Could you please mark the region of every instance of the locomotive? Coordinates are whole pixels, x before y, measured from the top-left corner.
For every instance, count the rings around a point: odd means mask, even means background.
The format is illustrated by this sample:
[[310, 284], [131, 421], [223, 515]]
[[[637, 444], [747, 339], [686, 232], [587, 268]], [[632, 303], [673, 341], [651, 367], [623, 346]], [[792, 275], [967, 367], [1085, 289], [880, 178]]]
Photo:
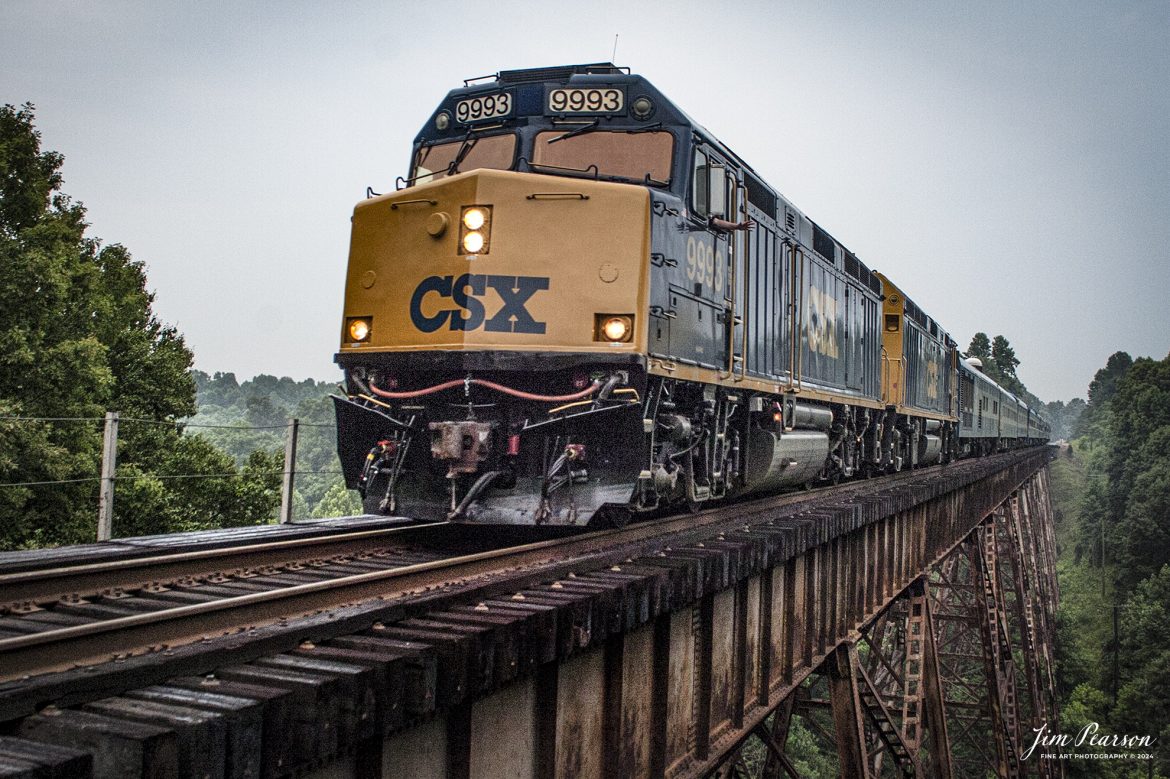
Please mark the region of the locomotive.
[[338, 364], [345, 374], [344, 395], [334, 396], [340, 459], [348, 488], [360, 490], [366, 511], [468, 523], [554, 526], [617, 525], [648, 512], [923, 466], [1047, 439], [1044, 420], [959, 356], [955, 341], [888, 278], [875, 272], [640, 76], [606, 63], [501, 72], [449, 92], [414, 141], [409, 173], [394, 193], [368, 196], [354, 208]]

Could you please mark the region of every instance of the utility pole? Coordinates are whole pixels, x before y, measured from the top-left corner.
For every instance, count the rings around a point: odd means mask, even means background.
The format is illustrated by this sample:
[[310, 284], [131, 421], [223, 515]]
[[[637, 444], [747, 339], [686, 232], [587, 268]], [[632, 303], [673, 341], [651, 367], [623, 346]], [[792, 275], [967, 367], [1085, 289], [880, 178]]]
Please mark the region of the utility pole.
[[295, 473], [295, 467], [299, 422], [297, 418], [289, 418], [285, 452], [282, 491], [282, 500], [280, 516], [280, 523], [285, 524], [291, 523], [293, 518], [293, 496]]
[[99, 512], [97, 532], [97, 541], [109, 541], [112, 534], [112, 527], [114, 496], [114, 482], [116, 466], [118, 425], [120, 413], [115, 411], [109, 411], [105, 413], [101, 475], [101, 483], [99, 495]]

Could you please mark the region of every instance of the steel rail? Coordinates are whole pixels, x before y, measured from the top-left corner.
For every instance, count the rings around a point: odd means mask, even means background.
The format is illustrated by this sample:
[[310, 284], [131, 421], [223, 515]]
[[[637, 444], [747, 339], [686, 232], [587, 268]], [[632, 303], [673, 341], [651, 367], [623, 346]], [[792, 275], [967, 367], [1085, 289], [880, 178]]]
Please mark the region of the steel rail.
[[[0, 574], [0, 610], [54, 602], [68, 596], [88, 596], [115, 589], [129, 590], [201, 575], [225, 573], [369, 551], [371, 542], [415, 531], [425, 533], [448, 522], [421, 524], [249, 544], [63, 566]], [[209, 567], [208, 562], [218, 563]]]
[[[117, 660], [141, 650], [164, 651], [175, 645], [209, 639], [213, 636], [245, 632], [259, 626], [280, 622], [303, 614], [335, 608], [357, 600], [388, 600], [493, 572], [562, 560], [550, 554], [558, 547], [588, 543], [627, 542], [671, 532], [682, 522], [689, 528], [700, 528], [727, 519], [714, 509], [705, 516], [694, 515], [618, 529], [599, 530], [565, 539], [550, 539], [522, 545], [303, 584], [212, 601], [0, 639], [0, 681], [109, 660]], [[785, 496], [791, 499], [807, 499], [807, 493]], [[446, 576], [436, 579], [432, 574], [447, 570]]]
[[878, 478], [711, 508], [694, 514], [677, 515], [659, 520], [464, 555], [276, 589], [0, 639], [0, 682], [145, 654], [168, 652], [172, 647], [239, 634], [316, 613], [323, 613], [362, 601], [391, 601], [489, 575], [514, 574], [519, 570], [541, 571], [594, 562], [618, 549], [641, 545], [636, 554], [647, 554], [683, 537], [698, 537], [716, 525], [734, 526], [752, 521], [753, 516], [793, 504], [815, 504], [856, 492], [889, 489], [904, 480], [926, 476], [939, 465]]

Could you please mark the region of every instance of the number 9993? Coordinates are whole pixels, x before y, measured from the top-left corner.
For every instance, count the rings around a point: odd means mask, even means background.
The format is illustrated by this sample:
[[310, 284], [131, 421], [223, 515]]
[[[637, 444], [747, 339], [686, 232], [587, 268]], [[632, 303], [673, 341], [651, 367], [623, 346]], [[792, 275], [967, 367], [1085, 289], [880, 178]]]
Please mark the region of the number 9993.
[[498, 93], [500, 94], [486, 95], [460, 101], [456, 104], [456, 120], [462, 123], [468, 123], [506, 116], [512, 112], [512, 101], [510, 93]]
[[558, 114], [608, 114], [621, 112], [624, 107], [624, 92], [616, 88], [596, 88], [590, 89], [568, 88], [557, 88], [549, 91], [547, 107], [548, 112]]

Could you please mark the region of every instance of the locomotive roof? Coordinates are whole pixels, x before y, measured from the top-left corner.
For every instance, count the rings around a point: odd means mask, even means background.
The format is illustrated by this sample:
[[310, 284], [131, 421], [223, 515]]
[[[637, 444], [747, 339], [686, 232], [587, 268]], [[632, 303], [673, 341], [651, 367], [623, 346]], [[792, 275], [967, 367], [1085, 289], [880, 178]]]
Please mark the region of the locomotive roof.
[[[630, 68], [607, 62], [499, 71], [494, 74], [466, 79], [463, 86], [450, 91], [436, 108], [419, 138], [433, 138], [434, 119], [442, 110], [450, 110], [458, 100], [487, 93], [502, 87], [516, 87], [517, 101], [522, 113], [542, 116], [543, 84], [555, 83], [570, 86], [593, 87], [605, 85], [618, 85], [639, 87], [657, 103], [653, 119], [666, 127], [687, 126], [741, 167], [759, 176], [750, 165], [660, 91], [646, 77], [630, 72]], [[442, 137], [456, 137], [462, 133], [453, 128]]]

